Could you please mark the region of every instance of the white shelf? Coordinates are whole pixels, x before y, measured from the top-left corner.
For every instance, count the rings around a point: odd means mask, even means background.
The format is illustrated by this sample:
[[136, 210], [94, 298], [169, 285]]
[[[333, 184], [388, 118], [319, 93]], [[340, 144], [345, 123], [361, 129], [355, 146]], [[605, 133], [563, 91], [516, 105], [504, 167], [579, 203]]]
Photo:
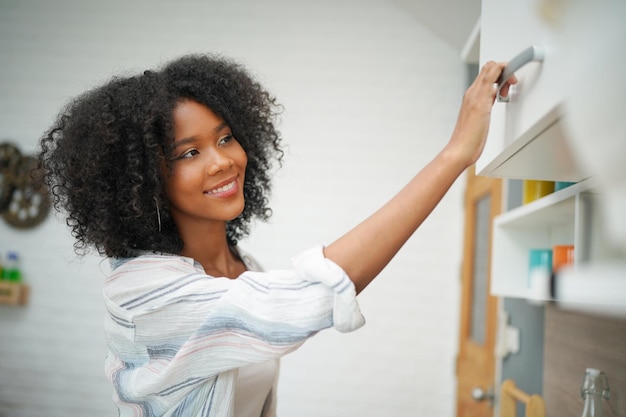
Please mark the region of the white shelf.
[[556, 283], [556, 296], [558, 300], [558, 305], [562, 308], [604, 315], [619, 317], [626, 317], [626, 260], [613, 260], [580, 265], [575, 269], [567, 269], [558, 275]]
[[573, 244], [575, 248], [575, 262], [582, 262], [589, 259], [591, 251], [588, 244], [590, 240], [588, 224], [593, 204], [593, 181], [587, 180], [555, 192], [542, 198], [502, 214], [495, 219], [493, 229], [493, 243], [491, 291], [493, 295], [520, 298], [531, 298], [528, 282], [528, 256], [531, 249], [551, 248], [558, 244]]
[[564, 223], [570, 223], [574, 217], [575, 213], [575, 203], [573, 199], [582, 192], [592, 192], [593, 186], [592, 180], [586, 180], [550, 194], [537, 200], [504, 213], [497, 217], [496, 224], [501, 227], [522, 227], [543, 228]]

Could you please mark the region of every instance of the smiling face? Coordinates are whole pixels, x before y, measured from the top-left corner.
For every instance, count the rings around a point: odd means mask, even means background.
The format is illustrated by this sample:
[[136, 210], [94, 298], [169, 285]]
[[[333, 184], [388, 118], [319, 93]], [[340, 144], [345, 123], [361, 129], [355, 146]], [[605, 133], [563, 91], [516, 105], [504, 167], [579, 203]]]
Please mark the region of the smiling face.
[[244, 210], [244, 199], [243, 189], [247, 158], [245, 151], [233, 136], [230, 128], [221, 117], [205, 106], [191, 100], [183, 100], [176, 105], [173, 112], [174, 128], [174, 140], [171, 152], [172, 170], [167, 179], [167, 191], [170, 202], [172, 217], [180, 231], [211, 223], [224, 223], [237, 217]]

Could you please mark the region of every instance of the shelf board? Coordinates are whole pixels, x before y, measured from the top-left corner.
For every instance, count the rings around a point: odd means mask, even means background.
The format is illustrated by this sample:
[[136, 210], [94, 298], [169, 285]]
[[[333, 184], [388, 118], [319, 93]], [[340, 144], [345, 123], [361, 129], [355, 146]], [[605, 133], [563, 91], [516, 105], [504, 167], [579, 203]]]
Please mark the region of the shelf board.
[[593, 179], [589, 179], [552, 193], [530, 203], [520, 206], [497, 217], [495, 222], [498, 227], [517, 227], [522, 228], [530, 226], [537, 227], [571, 222], [574, 217], [575, 211], [574, 199], [576, 195], [582, 192], [586, 192], [593, 193], [595, 188]]

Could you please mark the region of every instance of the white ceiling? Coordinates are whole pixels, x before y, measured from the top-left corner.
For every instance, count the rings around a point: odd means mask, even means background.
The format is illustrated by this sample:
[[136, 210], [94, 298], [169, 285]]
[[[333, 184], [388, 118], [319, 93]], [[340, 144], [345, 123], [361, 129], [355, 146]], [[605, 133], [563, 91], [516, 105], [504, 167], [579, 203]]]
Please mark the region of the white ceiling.
[[481, 7], [481, 0], [392, 0], [397, 4], [412, 14], [419, 22], [453, 46], [460, 54], [479, 19]]

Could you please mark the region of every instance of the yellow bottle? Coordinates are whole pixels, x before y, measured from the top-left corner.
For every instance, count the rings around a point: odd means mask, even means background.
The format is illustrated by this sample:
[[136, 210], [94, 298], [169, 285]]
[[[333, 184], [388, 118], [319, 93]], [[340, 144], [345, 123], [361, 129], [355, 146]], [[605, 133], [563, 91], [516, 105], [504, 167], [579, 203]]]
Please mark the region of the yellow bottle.
[[529, 203], [553, 192], [555, 188], [555, 184], [553, 181], [531, 180], [523, 180], [523, 204]]

